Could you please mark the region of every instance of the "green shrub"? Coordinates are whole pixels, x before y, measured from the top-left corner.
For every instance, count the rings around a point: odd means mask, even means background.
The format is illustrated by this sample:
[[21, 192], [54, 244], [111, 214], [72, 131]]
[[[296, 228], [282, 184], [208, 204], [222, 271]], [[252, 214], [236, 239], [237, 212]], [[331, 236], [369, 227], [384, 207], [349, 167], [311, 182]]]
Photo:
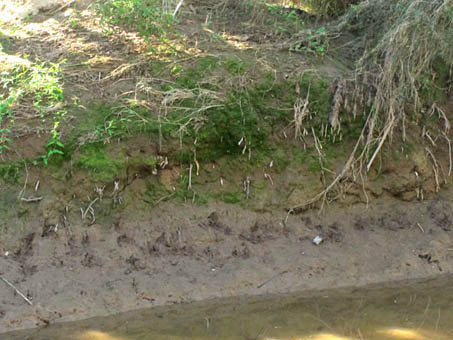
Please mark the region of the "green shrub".
[[[186, 70], [178, 72], [178, 76], [179, 75], [176, 81], [178, 87], [189, 89], [195, 89], [201, 86], [200, 82], [214, 70], [218, 67], [218, 58], [212, 57], [205, 57], [198, 59], [196, 63], [191, 67]], [[208, 86], [202, 86], [210, 88], [209, 83]]]
[[[61, 63], [51, 63], [41, 62], [37, 59], [34, 64], [25, 59], [17, 58], [11, 58], [2, 65], [0, 65], [0, 88], [2, 88], [0, 95], [0, 133], [0, 154], [3, 150], [8, 149], [9, 135], [12, 133], [16, 117], [15, 113], [18, 107], [22, 106], [20, 110], [24, 110], [28, 106], [34, 106], [27, 109], [37, 111], [42, 122], [46, 125], [50, 123], [48, 127], [52, 132], [49, 153], [44, 159], [62, 151], [62, 144], [59, 140], [59, 136], [56, 130], [60, 122], [64, 120], [66, 112], [62, 105], [64, 100], [63, 93], [63, 88], [61, 82]], [[61, 145], [57, 145], [57, 140]]]
[[172, 29], [172, 25], [175, 20], [171, 14], [162, 8], [162, 1], [158, 0], [101, 0], [96, 3], [96, 7], [101, 16], [101, 21], [108, 24], [110, 28], [119, 25], [125, 25], [138, 32], [146, 39], [153, 37], [163, 40]]
[[347, 11], [348, 8], [352, 5], [356, 4], [362, 0], [293, 0], [288, 2], [293, 6], [299, 7], [304, 7], [317, 14], [324, 15], [340, 15]]
[[225, 63], [225, 67], [228, 72], [234, 75], [239, 75], [244, 73], [245, 71], [244, 63], [239, 59], [235, 59], [231, 58], [233, 59], [228, 59]]

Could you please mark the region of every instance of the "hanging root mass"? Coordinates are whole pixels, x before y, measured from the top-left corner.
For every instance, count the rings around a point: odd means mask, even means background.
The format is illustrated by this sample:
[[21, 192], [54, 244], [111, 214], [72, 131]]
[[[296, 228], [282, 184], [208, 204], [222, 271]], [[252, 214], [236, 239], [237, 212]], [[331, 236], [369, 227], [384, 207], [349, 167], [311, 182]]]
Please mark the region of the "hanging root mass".
[[[343, 169], [323, 191], [312, 199], [290, 209], [291, 212], [321, 200], [323, 205], [327, 199], [329, 192], [347, 176], [358, 171], [362, 174], [370, 170], [386, 142], [391, 140], [396, 128], [400, 129], [403, 143], [406, 141], [406, 124], [410, 115], [420, 114], [431, 115], [436, 114], [442, 124], [438, 124], [437, 131], [432, 132], [442, 140], [446, 140], [450, 157], [449, 175], [451, 171], [451, 144], [448, 136], [449, 122], [445, 114], [429, 95], [429, 89], [436, 87], [447, 94], [451, 85], [453, 62], [453, 0], [416, 0], [408, 1], [370, 0], [353, 7], [329, 29], [339, 35], [348, 30], [355, 31], [360, 30], [364, 32], [362, 52], [353, 75], [350, 79], [337, 80], [330, 120], [333, 131], [340, 131], [342, 118], [346, 115], [365, 116], [365, 124], [352, 152]], [[437, 191], [439, 187], [439, 164], [430, 150], [427, 155], [433, 163]], [[448, 73], [442, 84], [437, 82]], [[426, 137], [435, 143], [429, 132]]]

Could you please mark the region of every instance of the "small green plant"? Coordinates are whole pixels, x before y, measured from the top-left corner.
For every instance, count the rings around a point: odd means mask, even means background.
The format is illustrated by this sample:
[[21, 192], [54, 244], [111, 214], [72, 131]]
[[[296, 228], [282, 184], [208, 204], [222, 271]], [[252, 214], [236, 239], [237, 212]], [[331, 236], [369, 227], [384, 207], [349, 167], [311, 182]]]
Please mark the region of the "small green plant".
[[82, 17], [79, 12], [75, 11], [68, 16], [67, 22], [71, 27], [73, 29], [77, 29], [82, 27], [80, 23], [80, 22], [82, 19]]
[[225, 64], [225, 67], [228, 72], [234, 75], [239, 75], [244, 73], [245, 71], [244, 65], [241, 59], [235, 59], [231, 58], [233, 59], [228, 59]]
[[61, 159], [64, 155], [64, 144], [60, 140], [58, 129], [59, 122], [55, 122], [53, 128], [51, 132], [51, 137], [47, 145], [47, 153], [43, 155], [37, 156], [39, 157], [32, 162], [33, 165], [38, 165], [41, 160], [45, 167], [48, 165], [50, 160], [59, 158]]
[[228, 191], [224, 191], [215, 195], [215, 197], [221, 200], [226, 203], [231, 204], [237, 204], [243, 201], [244, 194], [243, 193]]
[[97, 2], [95, 7], [101, 15], [101, 22], [107, 24], [106, 28], [111, 31], [115, 31], [119, 25], [125, 25], [136, 30], [147, 40], [153, 37], [165, 42], [168, 33], [173, 31], [173, 25], [176, 19], [172, 15], [172, 14], [163, 8], [162, 0], [101, 0]]
[[[307, 10], [318, 15], [323, 16], [339, 16], [344, 13], [347, 9], [355, 4], [359, 3], [361, 1], [353, 0], [304, 0], [303, 3]], [[296, 4], [301, 2], [299, 1], [291, 1]]]
[[294, 50], [305, 51], [315, 53], [320, 56], [325, 56], [327, 49], [326, 28], [323, 26], [314, 31], [311, 29], [305, 29], [300, 32], [305, 33], [306, 37], [306, 41], [300, 43], [295, 46]]
[[208, 75], [214, 70], [218, 67], [219, 60], [215, 57], [204, 57], [199, 59], [198, 59], [196, 63], [191, 67], [185, 70], [178, 73], [178, 77], [176, 82], [178, 87], [181, 87], [189, 89], [194, 89], [200, 87], [200, 81]]
[[3, 126], [0, 132], [0, 151], [8, 149], [7, 143], [11, 140], [6, 136], [11, 133], [16, 119], [15, 115], [16, 109], [19, 105], [24, 106], [32, 106], [34, 110], [38, 112], [42, 122], [46, 124], [49, 120], [53, 125], [53, 132], [64, 117], [66, 111], [60, 108], [61, 104], [64, 100], [63, 93], [63, 89], [61, 85], [61, 63], [42, 63], [38, 60], [33, 63], [24, 61], [16, 64], [7, 64], [2, 67], [3, 72], [0, 75], [0, 86], [3, 88], [0, 97], [0, 122]]
[[171, 73], [172, 75], [176, 75], [182, 72], [185, 69], [180, 65], [176, 65], [171, 68]]
[[115, 115], [107, 116], [102, 126], [98, 126], [95, 130], [96, 140], [102, 140], [105, 144], [110, 142], [112, 138], [127, 134], [128, 124], [132, 122], [130, 115], [133, 110], [131, 109], [125, 108]]
[[60, 155], [64, 155], [64, 145], [60, 140], [60, 138], [58, 130], [59, 122], [55, 122], [54, 125], [53, 129], [51, 133], [51, 138], [47, 146], [48, 151], [47, 156], [49, 158], [54, 157]]
[[9, 149], [8, 143], [12, 140], [6, 136], [10, 133], [11, 133], [11, 130], [4, 128], [0, 128], [0, 154], [4, 151]]
[[268, 5], [267, 10], [278, 20], [268, 18], [268, 23], [273, 23], [276, 30], [282, 33], [287, 33], [296, 32], [302, 27], [304, 27], [305, 23], [300, 17], [296, 9], [288, 8], [278, 5]]
[[63, 89], [60, 84], [61, 63], [41, 63], [38, 59], [35, 63], [28, 65], [22, 64], [18, 65], [14, 65], [2, 73], [0, 79], [0, 83], [6, 91], [7, 95], [0, 98], [0, 112], [6, 112], [11, 113], [10, 109], [19, 99], [24, 98], [24, 99], [31, 98], [35, 107], [41, 110], [46, 103], [49, 106], [59, 102], [63, 101]]

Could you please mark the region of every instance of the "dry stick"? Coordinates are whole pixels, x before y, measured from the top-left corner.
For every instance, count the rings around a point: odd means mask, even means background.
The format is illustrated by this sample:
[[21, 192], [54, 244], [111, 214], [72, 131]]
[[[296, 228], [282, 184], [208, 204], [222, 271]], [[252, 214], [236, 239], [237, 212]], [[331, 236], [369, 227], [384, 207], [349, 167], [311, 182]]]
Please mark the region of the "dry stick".
[[417, 225], [420, 229], [422, 232], [422, 233], [426, 233], [425, 232], [423, 228], [420, 223], [417, 223]]
[[180, 0], [175, 9], [174, 14], [173, 12], [173, 17], [177, 17], [176, 16], [179, 10], [182, 5], [184, 0]]
[[29, 305], [33, 305], [33, 303], [22, 293], [11, 283], [6, 279], [4, 277], [0, 276], [0, 279], [4, 282], [9, 286], [14, 289], [16, 293], [22, 297]]
[[274, 185], [274, 183], [270, 175], [266, 173], [264, 173], [264, 177], [270, 181], [272, 186]]
[[89, 211], [93, 209], [92, 207], [95, 202], [100, 198], [98, 197], [94, 199], [89, 205], [84, 212], [82, 209], [82, 220], [84, 220]]
[[257, 288], [261, 288], [268, 283], [279, 276], [280, 276], [289, 272], [288, 270], [285, 270], [281, 272], [276, 274], [262, 283], [257, 286]]
[[428, 299], [428, 301], [423, 314], [423, 318], [420, 324], [416, 329], [418, 331], [422, 328], [427, 318], [428, 313], [430, 308], [431, 302], [431, 296], [429, 296]]
[[175, 193], [174, 191], [173, 193], [172, 193], [168, 195], [166, 195], [157, 200], [155, 203], [152, 204], [155, 206], [159, 205], [158, 204], [166, 199], [168, 199], [172, 197]]
[[360, 338], [360, 340], [364, 340], [363, 336], [361, 332], [360, 328], [358, 328], [357, 332]]
[[94, 210], [91, 206], [89, 210], [89, 211], [92, 216], [92, 220], [91, 221], [90, 226], [94, 224], [96, 221]]
[[295, 138], [296, 140], [300, 137], [301, 128], [303, 120], [307, 114], [308, 112], [308, 108], [310, 91], [310, 87], [309, 87], [305, 101], [304, 101], [299, 98], [298, 99], [294, 105], [294, 111], [295, 133]]
[[18, 199], [21, 199], [25, 193], [26, 187], [28, 183], [29, 174], [27, 165], [25, 160], [17, 150], [15, 150], [16, 154], [23, 160], [25, 168], [26, 174], [26, 176], [23, 188], [22, 189], [19, 193], [18, 195]]
[[320, 165], [322, 180], [323, 181], [323, 185], [326, 186], [325, 174], [323, 160], [323, 156], [321, 151], [322, 145], [321, 147], [320, 142], [316, 135], [313, 127], [311, 128], [314, 140], [316, 151], [317, 149], [319, 163]]
[[438, 332], [439, 324], [441, 317], [441, 310], [439, 306], [438, 311], [438, 316], [436, 321], [435, 330], [436, 334]]
[[444, 131], [443, 135], [446, 140], [447, 140], [449, 153], [449, 167], [448, 176], [450, 176], [452, 171], [452, 154], [451, 141], [448, 137]]
[[434, 104], [433, 107], [433, 111], [436, 110], [437, 110], [439, 114], [444, 120], [444, 129], [445, 129], [444, 133], [448, 133], [448, 132], [450, 128], [450, 124], [449, 120], [446, 116], [445, 112], [438, 107], [438, 106]]
[[326, 196], [329, 191], [343, 178], [346, 173], [350, 168], [355, 159], [355, 155], [362, 139], [363, 139], [364, 133], [367, 126], [370, 118], [368, 117], [367, 121], [365, 124], [360, 136], [357, 141], [353, 150], [348, 160], [340, 173], [324, 190], [308, 201], [304, 203], [294, 206], [290, 208], [286, 217], [284, 222], [286, 222], [290, 215], [294, 210], [305, 206], [311, 204], [315, 202], [321, 198]]
[[50, 12], [50, 14], [54, 14], [62, 10], [67, 7], [68, 7], [76, 1], [77, 0], [72, 0], [67, 3], [59, 7], [53, 11]]
[[363, 176], [363, 172], [361, 171], [359, 171], [362, 184], [362, 189], [366, 199], [366, 206], [368, 209], [369, 199], [368, 194], [367, 194], [365, 185], [365, 181]]
[[389, 123], [388, 123], [383, 135], [381, 138], [381, 139], [378, 146], [370, 160], [367, 166], [367, 170], [368, 172], [375, 158], [379, 152], [383, 145], [385, 141], [393, 126], [395, 120], [395, 116], [393, 114]]
[[429, 140], [434, 147], [436, 146], [436, 143], [435, 142], [429, 134], [428, 132], [425, 132], [424, 136]]
[[250, 195], [250, 185], [251, 181], [249, 176], [247, 176], [247, 177], [243, 184], [244, 186], [244, 193], [246, 194], [246, 198], [248, 199]]
[[40, 201], [44, 198], [42, 197], [30, 197], [28, 198], [22, 197], [21, 200], [27, 202], [35, 202]]
[[159, 109], [158, 114], [158, 122], [159, 130], [158, 128], [159, 136], [159, 152], [163, 151], [162, 150], [162, 142], [163, 138], [162, 125], [161, 116], [162, 104]]
[[194, 159], [194, 160], [196, 167], [196, 175], [199, 176], [200, 172], [200, 165], [196, 158], [196, 153]]
[[439, 170], [439, 168], [438, 163], [436, 159], [433, 154], [427, 146], [425, 149], [430, 156], [433, 162], [433, 171], [435, 175], [436, 188], [436, 192], [438, 192], [440, 189], [439, 174], [438, 176]]
[[192, 188], [192, 174], [193, 164], [190, 164], [189, 171], [188, 189], [189, 190], [193, 189]]

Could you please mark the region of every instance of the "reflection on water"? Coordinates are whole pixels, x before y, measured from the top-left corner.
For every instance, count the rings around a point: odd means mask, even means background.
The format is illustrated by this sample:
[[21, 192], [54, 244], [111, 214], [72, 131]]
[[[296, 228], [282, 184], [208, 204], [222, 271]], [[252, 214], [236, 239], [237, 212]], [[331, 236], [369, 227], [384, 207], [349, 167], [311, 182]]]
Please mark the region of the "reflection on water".
[[98, 331], [94, 330], [89, 330], [82, 333], [79, 338], [85, 340], [123, 340], [126, 338], [121, 337], [113, 336], [105, 332]]
[[[429, 331], [421, 329], [414, 330], [414, 329], [393, 328], [391, 329], [378, 330], [377, 334], [385, 335], [384, 339], [400, 339], [417, 340], [440, 339], [453, 339], [453, 328], [450, 328], [450, 331], [447, 333], [451, 336], [443, 336], [437, 331]], [[450, 320], [453, 322], [453, 319]], [[450, 315], [453, 316], [453, 314]]]
[[127, 313], [105, 318], [96, 318], [74, 323], [58, 324], [42, 329], [0, 335], [2, 339], [10, 339], [103, 340], [251, 340], [398, 340], [402, 339], [417, 340], [453, 340], [453, 278], [449, 277], [436, 281], [375, 289], [349, 289], [267, 298], [234, 299], [158, 308]]
[[349, 337], [345, 337], [327, 333], [323, 333], [321, 334], [317, 334], [304, 337], [300, 337], [282, 338], [272, 338], [266, 337], [262, 339], [264, 340], [309, 340], [307, 339], [314, 340], [351, 340], [353, 339]]

